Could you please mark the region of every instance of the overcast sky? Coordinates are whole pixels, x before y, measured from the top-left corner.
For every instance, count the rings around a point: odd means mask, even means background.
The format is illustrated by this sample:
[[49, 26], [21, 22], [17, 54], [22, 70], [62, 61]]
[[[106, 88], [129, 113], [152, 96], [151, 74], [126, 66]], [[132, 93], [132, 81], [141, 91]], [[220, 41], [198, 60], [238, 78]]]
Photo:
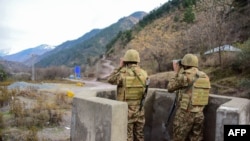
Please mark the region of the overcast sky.
[[128, 16], [134, 12], [139, 11], [149, 12], [154, 9], [159, 7], [168, 0], [0, 0], [0, 52], [8, 52], [11, 54], [21, 51], [28, 48], [32, 48], [42, 44], [46, 44], [55, 46], [59, 45], [65, 41], [76, 39], [93, 29], [96, 28], [102, 29], [116, 22], [123, 17]]

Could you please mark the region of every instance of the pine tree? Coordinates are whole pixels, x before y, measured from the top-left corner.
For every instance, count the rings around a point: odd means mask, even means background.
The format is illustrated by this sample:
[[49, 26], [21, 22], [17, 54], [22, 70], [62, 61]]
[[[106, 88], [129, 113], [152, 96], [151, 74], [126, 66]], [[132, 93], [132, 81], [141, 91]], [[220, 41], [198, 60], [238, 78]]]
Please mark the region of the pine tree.
[[191, 6], [187, 8], [184, 14], [184, 20], [183, 18], [184, 22], [189, 23], [193, 23], [195, 19], [195, 14], [194, 14]]

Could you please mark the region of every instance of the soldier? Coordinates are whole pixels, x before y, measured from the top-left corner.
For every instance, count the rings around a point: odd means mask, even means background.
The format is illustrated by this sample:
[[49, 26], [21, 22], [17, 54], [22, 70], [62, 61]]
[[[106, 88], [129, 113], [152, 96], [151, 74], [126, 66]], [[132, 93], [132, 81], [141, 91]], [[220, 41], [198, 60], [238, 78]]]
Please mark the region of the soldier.
[[138, 64], [140, 61], [139, 53], [135, 50], [134, 49], [131, 49], [127, 50], [123, 58], [120, 59], [120, 64], [119, 68], [115, 69], [109, 77], [108, 82], [112, 84], [117, 85], [117, 100], [127, 102], [128, 106], [128, 116], [127, 137], [127, 141], [144, 141], [144, 136], [143, 131], [145, 120], [144, 114], [144, 110], [143, 107], [140, 111], [140, 101], [142, 98], [144, 93], [145, 85], [146, 78], [148, 77], [146, 71], [140, 68]]
[[194, 141], [199, 141], [203, 140], [203, 136], [204, 116], [203, 111], [204, 107], [208, 104], [209, 93], [210, 87], [210, 81], [207, 75], [203, 72], [198, 69], [198, 59], [196, 55], [190, 54], [186, 54], [182, 59], [177, 62], [173, 62], [173, 67], [176, 74], [173, 78], [171, 78], [167, 87], [169, 93], [175, 91], [179, 94], [176, 114], [173, 123], [173, 141], [183, 141], [187, 140]]

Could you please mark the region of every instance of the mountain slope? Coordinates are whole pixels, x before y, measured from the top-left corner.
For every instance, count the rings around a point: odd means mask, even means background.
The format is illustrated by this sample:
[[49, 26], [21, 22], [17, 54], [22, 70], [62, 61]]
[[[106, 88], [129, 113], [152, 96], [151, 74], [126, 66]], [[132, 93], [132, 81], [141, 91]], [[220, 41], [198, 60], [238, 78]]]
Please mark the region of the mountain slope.
[[[205, 51], [221, 45], [227, 44], [231, 45], [235, 43], [245, 41], [250, 35], [250, 19], [248, 15], [250, 14], [250, 6], [249, 2], [244, 2], [243, 6], [239, 6], [239, 1], [229, 0], [222, 1], [225, 3], [218, 2], [217, 3], [212, 0], [196, 0], [196, 4], [186, 5], [185, 1], [173, 0], [166, 3], [161, 7], [153, 11], [142, 20], [140, 22], [132, 31], [132, 39], [127, 42], [124, 42], [124, 36], [121, 36], [112, 46], [108, 52], [109, 59], [113, 60], [115, 63], [121, 57], [128, 48], [133, 48], [138, 50], [141, 55], [141, 65], [148, 70], [150, 74], [161, 72], [172, 69], [171, 60], [180, 58], [187, 53], [193, 53], [202, 55]], [[188, 21], [189, 15], [186, 13], [190, 12], [190, 6], [191, 8], [191, 15], [194, 14], [195, 18]], [[141, 23], [148, 23], [146, 24], [140, 24]]]
[[[132, 37], [130, 41], [123, 38], [126, 36], [121, 36], [114, 42], [106, 53], [107, 59], [112, 60], [115, 66], [119, 65], [119, 58], [122, 57], [127, 49], [132, 48], [137, 49], [140, 53], [141, 61], [140, 66], [146, 70], [150, 76], [151, 76], [163, 73], [164, 77], [155, 77], [154, 82], [156, 84], [151, 84], [152, 87], [159, 87], [159, 85], [162, 81], [162, 88], [166, 88], [168, 77], [167, 73], [172, 72], [172, 60], [182, 58], [187, 53], [195, 53], [199, 58], [199, 68], [207, 73], [210, 77], [212, 88], [211, 93], [222, 95], [231, 95], [249, 98], [250, 94], [249, 83], [250, 78], [249, 74], [250, 70], [246, 61], [249, 61], [250, 49], [249, 44], [250, 38], [250, 1], [239, 0], [225, 0], [221, 1], [207, 0], [194, 0], [196, 3], [184, 3], [188, 1], [172, 0], [160, 7], [161, 12], [157, 9], [148, 15], [131, 30]], [[229, 52], [222, 52], [209, 55], [204, 54], [206, 51], [222, 45], [232, 45], [246, 51], [241, 53]], [[158, 17], [158, 13], [162, 13]]]
[[4, 60], [5, 61], [0, 61], [0, 66], [2, 66], [5, 71], [12, 74], [15, 73], [20, 73], [27, 72], [31, 71], [31, 68], [28, 67], [22, 63], [10, 61]]
[[94, 29], [89, 32], [85, 34], [79, 38], [74, 40], [66, 41], [63, 43], [55, 47], [56, 48], [52, 50], [45, 53], [37, 58], [36, 62], [37, 62], [51, 55], [53, 56], [53, 54], [55, 54], [63, 50], [71, 47], [78, 44], [83, 42], [91, 38], [97, 34], [102, 30], [100, 29]]
[[[111, 25], [110, 26], [100, 30], [100, 31], [96, 32], [96, 34], [85, 40], [79, 41], [79, 39], [72, 41], [68, 46], [68, 47], [51, 54], [48, 55], [39, 61], [36, 65], [41, 67], [52, 66], [57, 66], [64, 65], [71, 66], [85, 64], [90, 64], [102, 54], [106, 51], [105, 45], [121, 31], [127, 30], [132, 28], [136, 23], [138, 23], [141, 18], [147, 14], [144, 12], [136, 12], [127, 17], [121, 18], [118, 22]], [[61, 45], [56, 48], [60, 47], [64, 45]]]
[[44, 44], [40, 45], [36, 47], [27, 49], [14, 54], [3, 56], [3, 59], [10, 61], [23, 63], [28, 60], [33, 56], [31, 55], [35, 55], [37, 56], [41, 55], [55, 48], [53, 47], [55, 46], [45, 45], [47, 44]]
[[9, 52], [5, 49], [0, 49], [0, 57], [8, 55]]

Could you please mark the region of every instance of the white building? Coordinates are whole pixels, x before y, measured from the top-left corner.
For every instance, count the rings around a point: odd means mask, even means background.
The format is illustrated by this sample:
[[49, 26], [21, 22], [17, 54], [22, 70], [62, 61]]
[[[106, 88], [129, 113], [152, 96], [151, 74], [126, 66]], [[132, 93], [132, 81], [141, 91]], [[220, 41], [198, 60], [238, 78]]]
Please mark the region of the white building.
[[204, 53], [205, 55], [217, 52], [219, 52], [219, 48], [221, 51], [226, 51], [237, 52], [241, 52], [241, 49], [234, 47], [230, 45], [222, 45], [224, 46], [217, 47], [213, 49], [209, 50]]

